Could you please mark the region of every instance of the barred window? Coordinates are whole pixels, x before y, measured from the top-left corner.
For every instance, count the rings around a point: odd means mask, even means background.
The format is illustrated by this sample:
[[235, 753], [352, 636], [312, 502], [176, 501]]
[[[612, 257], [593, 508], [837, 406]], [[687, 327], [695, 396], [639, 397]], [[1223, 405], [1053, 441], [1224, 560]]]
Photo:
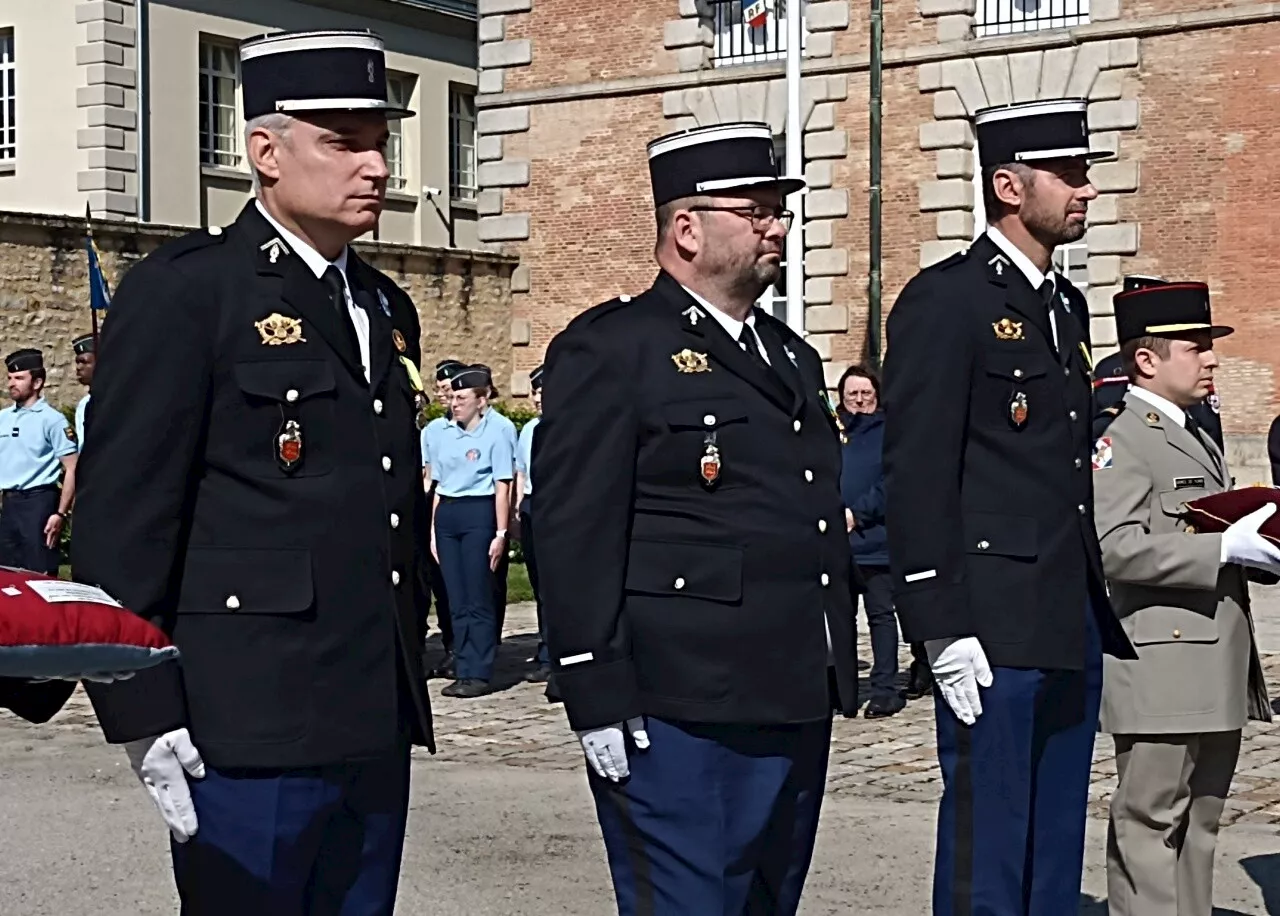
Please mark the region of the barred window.
[[976, 38], [1042, 30], [1066, 28], [1089, 23], [1089, 0], [977, 0], [974, 21]]
[[452, 200], [473, 201], [477, 192], [476, 171], [476, 121], [475, 90], [469, 87], [452, 86], [450, 90], [449, 101], [450, 127], [450, 196]]
[[200, 160], [202, 164], [225, 167], [236, 167], [240, 162], [236, 94], [238, 75], [238, 51], [233, 44], [201, 39], [199, 47], [199, 108]]
[[17, 145], [16, 118], [16, 73], [14, 32], [0, 32], [0, 163], [11, 163], [16, 159]]
[[[398, 118], [388, 120], [389, 135], [385, 158], [389, 174], [388, 189], [401, 190], [406, 186], [408, 177], [406, 170], [405, 140], [402, 128], [403, 122]], [[387, 74], [387, 96], [390, 104], [399, 108], [408, 109], [413, 87], [413, 76], [401, 74]]]
[[785, 58], [787, 37], [786, 13], [788, 0], [710, 0], [711, 21], [714, 38], [713, 63], [718, 66], [757, 63]]

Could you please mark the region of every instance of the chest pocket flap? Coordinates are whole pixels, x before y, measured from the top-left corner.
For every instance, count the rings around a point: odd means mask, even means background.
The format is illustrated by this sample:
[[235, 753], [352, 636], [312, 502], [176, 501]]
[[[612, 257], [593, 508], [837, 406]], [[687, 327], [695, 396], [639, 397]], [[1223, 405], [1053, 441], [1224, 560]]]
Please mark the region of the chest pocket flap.
[[994, 555], [1017, 558], [1034, 559], [1038, 554], [1036, 539], [1036, 520], [1030, 517], [978, 512], [967, 514], [965, 526], [967, 554]]
[[335, 376], [329, 363], [322, 360], [279, 359], [281, 360], [237, 362], [234, 366], [234, 373], [237, 383], [243, 392], [252, 396], [271, 400], [293, 402], [332, 392], [336, 386]]
[[986, 374], [1012, 381], [1019, 382], [1045, 376], [1047, 372], [1047, 366], [1042, 356], [1037, 353], [995, 352], [988, 351], [984, 356]]
[[188, 552], [182, 576], [178, 614], [207, 613], [279, 615], [301, 614], [309, 610], [313, 602], [313, 583], [310, 551], [306, 549], [253, 549], [193, 547]]
[[630, 546], [625, 588], [628, 592], [658, 595], [679, 596], [725, 602], [737, 602], [742, 596], [743, 548], [728, 545], [636, 539]]
[[746, 410], [734, 399], [700, 399], [695, 401], [672, 403], [662, 406], [662, 415], [666, 423], [674, 430], [702, 429], [713, 430], [729, 424], [747, 421]]
[[[1172, 517], [1182, 517], [1186, 511], [1186, 504], [1207, 495], [1207, 491], [1203, 488], [1187, 487], [1188, 488], [1161, 491], [1159, 497], [1162, 511], [1166, 515]], [[1187, 476], [1206, 478], [1208, 473], [1202, 471], [1201, 473]]]

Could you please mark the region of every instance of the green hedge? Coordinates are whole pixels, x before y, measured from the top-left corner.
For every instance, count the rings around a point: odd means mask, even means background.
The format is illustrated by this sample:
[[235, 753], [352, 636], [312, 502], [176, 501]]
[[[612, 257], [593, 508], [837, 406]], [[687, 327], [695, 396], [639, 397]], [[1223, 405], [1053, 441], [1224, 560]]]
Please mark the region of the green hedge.
[[[505, 404], [499, 401], [494, 404], [495, 408], [514, 423], [517, 429], [521, 428], [530, 420], [538, 416], [536, 410], [527, 407]], [[431, 420], [444, 415], [444, 409], [434, 397], [422, 412], [422, 419], [423, 425]]]

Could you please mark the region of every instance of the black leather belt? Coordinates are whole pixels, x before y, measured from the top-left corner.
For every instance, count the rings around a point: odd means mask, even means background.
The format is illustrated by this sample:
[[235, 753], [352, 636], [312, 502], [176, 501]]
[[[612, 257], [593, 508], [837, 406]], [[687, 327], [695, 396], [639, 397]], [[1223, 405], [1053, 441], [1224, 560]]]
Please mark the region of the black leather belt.
[[31, 495], [51, 491], [55, 491], [59, 489], [56, 484], [50, 484], [24, 489], [7, 489], [0, 491], [5, 497], [27, 495]]

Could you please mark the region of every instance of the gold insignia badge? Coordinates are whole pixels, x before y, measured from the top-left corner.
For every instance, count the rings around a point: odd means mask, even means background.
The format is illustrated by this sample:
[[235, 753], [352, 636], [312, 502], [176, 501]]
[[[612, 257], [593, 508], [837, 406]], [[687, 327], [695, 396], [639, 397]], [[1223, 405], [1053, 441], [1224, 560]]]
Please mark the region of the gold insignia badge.
[[995, 335], [999, 340], [1019, 340], [1023, 339], [1023, 322], [1015, 322], [1006, 317], [992, 324]]
[[77, 439], [76, 433], [74, 427], [68, 426], [65, 430], [65, 435], [71, 442], [76, 443]]
[[302, 336], [302, 323], [300, 319], [287, 316], [277, 313], [273, 313], [267, 317], [254, 323], [262, 339], [263, 344], [273, 346], [292, 344], [306, 342], [306, 338]]
[[393, 329], [392, 334], [393, 343], [396, 349], [400, 353], [404, 353], [406, 350], [406, 341], [399, 329]]
[[1154, 424], [1158, 423], [1160, 419], [1159, 415], [1153, 411], [1146, 413], [1145, 420], [1150, 424]]
[[691, 373], [710, 372], [708, 357], [705, 353], [698, 353], [685, 348], [671, 357], [680, 373]]

